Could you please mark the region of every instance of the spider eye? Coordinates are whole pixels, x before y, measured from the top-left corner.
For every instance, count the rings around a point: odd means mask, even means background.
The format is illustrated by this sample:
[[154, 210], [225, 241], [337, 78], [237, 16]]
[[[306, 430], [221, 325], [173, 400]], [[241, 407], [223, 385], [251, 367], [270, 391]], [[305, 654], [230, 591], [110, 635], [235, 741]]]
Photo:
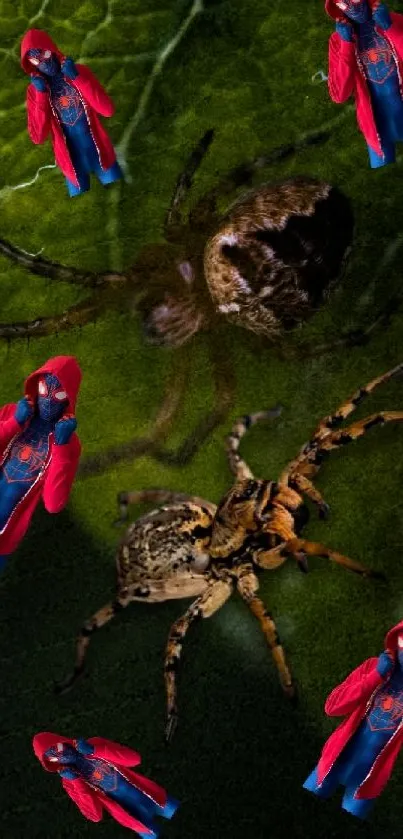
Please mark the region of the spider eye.
[[51, 56], [51, 51], [49, 50], [45, 50], [43, 54], [45, 59], [49, 59]]
[[62, 390], [61, 391], [57, 391], [55, 394], [55, 399], [59, 401], [62, 401], [66, 399], [67, 397], [66, 391]]
[[46, 383], [42, 380], [41, 380], [38, 385], [38, 393], [42, 396], [48, 395], [47, 394], [47, 388]]

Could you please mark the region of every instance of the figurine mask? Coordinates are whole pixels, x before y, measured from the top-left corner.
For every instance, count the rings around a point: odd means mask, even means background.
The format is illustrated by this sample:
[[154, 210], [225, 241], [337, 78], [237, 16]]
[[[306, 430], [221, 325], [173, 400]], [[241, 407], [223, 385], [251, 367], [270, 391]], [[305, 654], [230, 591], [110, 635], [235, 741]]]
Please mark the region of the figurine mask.
[[57, 377], [51, 374], [46, 374], [39, 379], [38, 390], [37, 404], [39, 416], [44, 420], [49, 421], [55, 421], [59, 419], [63, 413], [68, 403], [67, 393], [63, 388]]
[[56, 55], [49, 50], [30, 49], [27, 54], [30, 61], [37, 70], [48, 76], [53, 76], [60, 71], [60, 62]]
[[336, 0], [336, 5], [344, 14], [347, 17], [351, 20], [357, 23], [363, 23], [369, 21], [372, 15], [372, 12], [366, 0]]
[[50, 748], [45, 752], [45, 756], [50, 762], [65, 765], [75, 763], [76, 751], [70, 744], [60, 742]]

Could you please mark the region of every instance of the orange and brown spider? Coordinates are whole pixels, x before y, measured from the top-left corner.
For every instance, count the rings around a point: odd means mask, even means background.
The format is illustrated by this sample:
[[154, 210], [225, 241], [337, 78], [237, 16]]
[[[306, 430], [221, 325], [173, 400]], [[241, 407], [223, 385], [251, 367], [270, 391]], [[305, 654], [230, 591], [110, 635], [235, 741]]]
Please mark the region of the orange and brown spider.
[[181, 464], [187, 462], [218, 423], [222, 422], [231, 406], [234, 387], [232, 359], [216, 329], [224, 319], [261, 334], [278, 345], [285, 331], [302, 324], [322, 303], [340, 274], [352, 241], [353, 217], [349, 201], [339, 190], [325, 182], [304, 176], [264, 185], [240, 197], [223, 218], [219, 214], [218, 200], [235, 193], [240, 186], [252, 184], [254, 174], [269, 165], [273, 165], [307, 146], [327, 140], [328, 134], [317, 132], [292, 145], [282, 147], [233, 169], [209, 192], [198, 201], [186, 219], [180, 210], [192, 184], [193, 178], [212, 142], [214, 131], [208, 131], [195, 148], [177, 182], [164, 225], [165, 243], [147, 245], [140, 251], [134, 264], [123, 273], [109, 272], [97, 274], [54, 263], [39, 256], [32, 256], [0, 238], [0, 253], [32, 272], [59, 282], [75, 284], [88, 289], [89, 297], [56, 317], [38, 317], [30, 322], [0, 324], [0, 337], [7, 339], [40, 336], [84, 325], [111, 309], [135, 307], [141, 316], [146, 340], [171, 348], [181, 347], [201, 328], [209, 328], [208, 346], [211, 354], [215, 391], [215, 407], [197, 426], [175, 453], [161, 448], [179, 411], [189, 378], [187, 367], [191, 360], [188, 351], [178, 353], [168, 379], [166, 395], [151, 434], [85, 460], [80, 465], [80, 475], [95, 474], [119, 459], [148, 453], [160, 459]]
[[129, 503], [154, 502], [165, 505], [148, 513], [129, 526], [119, 546], [116, 558], [118, 576], [117, 597], [98, 611], [84, 624], [78, 639], [74, 672], [55, 689], [61, 693], [69, 688], [83, 671], [86, 653], [91, 635], [134, 600], [151, 603], [186, 597], [197, 597], [185, 613], [171, 626], [165, 655], [165, 681], [167, 696], [167, 740], [171, 737], [177, 718], [176, 677], [184, 638], [189, 627], [196, 619], [210, 617], [224, 604], [236, 589], [258, 620], [277, 667], [282, 687], [287, 697], [294, 698], [295, 687], [274, 620], [257, 594], [259, 571], [276, 569], [291, 555], [302, 570], [307, 571], [307, 556], [325, 557], [361, 575], [382, 578], [380, 574], [322, 544], [306, 540], [300, 536], [308, 517], [304, 494], [318, 506], [320, 517], [327, 513], [328, 507], [312, 481], [327, 453], [358, 438], [376, 425], [403, 420], [403, 411], [378, 412], [343, 429], [338, 427], [374, 388], [403, 371], [403, 362], [360, 389], [334, 413], [321, 421], [310, 439], [276, 481], [255, 479], [250, 469], [238, 452], [240, 440], [248, 428], [258, 421], [279, 414], [279, 409], [252, 414], [237, 421], [227, 439], [227, 451], [230, 467], [235, 476], [235, 483], [218, 505], [197, 497], [162, 489], [122, 493], [118, 497], [123, 521], [126, 517]]

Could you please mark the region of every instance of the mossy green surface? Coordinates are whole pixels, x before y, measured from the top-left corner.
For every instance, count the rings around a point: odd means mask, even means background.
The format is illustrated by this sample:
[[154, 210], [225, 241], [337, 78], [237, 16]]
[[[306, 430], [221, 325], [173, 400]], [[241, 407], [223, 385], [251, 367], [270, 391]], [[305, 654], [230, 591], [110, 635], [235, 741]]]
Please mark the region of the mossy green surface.
[[[235, 416], [281, 402], [285, 408], [280, 419], [253, 429], [241, 448], [257, 475], [275, 478], [321, 419], [358, 387], [403, 359], [403, 314], [399, 311], [368, 345], [309, 360], [280, 362], [272, 348], [240, 329], [223, 326], [238, 382], [236, 402], [229, 418], [185, 469], [170, 469], [145, 458], [119, 465], [97, 477], [76, 481], [67, 510], [54, 518], [38, 509], [29, 532], [0, 581], [0, 785], [1, 835], [7, 839], [80, 836], [123, 837], [125, 831], [108, 818], [96, 827], [83, 819], [53, 778], [45, 774], [33, 756], [30, 738], [41, 729], [73, 736], [100, 735], [132, 745], [143, 754], [142, 770], [165, 785], [183, 804], [171, 823], [160, 823], [166, 839], [317, 837], [400, 836], [403, 817], [403, 757], [366, 828], [341, 811], [339, 794], [325, 804], [301, 789], [335, 723], [324, 717], [323, 702], [330, 689], [365, 658], [380, 651], [385, 630], [403, 617], [402, 429], [398, 424], [374, 430], [362, 441], [333, 455], [316, 481], [333, 511], [329, 522], [318, 522], [314, 511], [305, 533], [387, 574], [387, 586], [359, 578], [320, 559], [311, 561], [311, 574], [302, 576], [291, 561], [277, 572], [262, 576], [261, 596], [276, 619], [300, 692], [300, 707], [293, 711], [283, 698], [263, 638], [242, 602], [235, 596], [216, 616], [191, 630], [185, 644], [179, 696], [180, 724], [170, 749], [163, 742], [165, 704], [162, 665], [168, 626], [186, 609], [186, 602], [132, 606], [93, 640], [88, 659], [88, 676], [68, 695], [56, 700], [51, 685], [72, 667], [75, 635], [83, 620], [110, 598], [115, 587], [116, 493], [122, 489], [162, 485], [218, 500], [231, 482], [222, 442]], [[327, 66], [327, 43], [331, 28], [320, 2], [247, 0], [203, 3], [176, 46], [174, 39], [189, 16], [193, 3], [182, 0], [86, 2], [50, 0], [13, 3], [0, 0], [0, 235], [33, 253], [43, 248], [45, 257], [92, 270], [121, 269], [133, 263], [142, 244], [161, 241], [164, 213], [179, 172], [193, 146], [207, 129], [215, 127], [216, 139], [195, 180], [192, 203], [234, 165], [327, 124], [334, 125], [331, 139], [262, 174], [261, 179], [305, 173], [327, 178], [351, 196], [356, 218], [354, 251], [342, 287], [300, 335], [323, 343], [341, 330], [368, 323], [388, 297], [401, 288], [403, 162], [372, 173], [351, 105], [337, 106], [330, 101], [325, 83], [312, 83], [312, 75]], [[77, 414], [84, 453], [93, 454], [147, 432], [157, 411], [174, 355], [143, 345], [137, 317], [115, 311], [79, 331], [0, 347], [0, 404], [19, 399], [23, 378], [52, 354], [75, 354], [84, 369]], [[87, 62], [116, 101], [116, 115], [106, 124], [116, 145], [126, 137], [131, 182], [106, 191], [93, 179], [90, 193], [69, 200], [59, 169], [45, 169], [29, 187], [39, 167], [53, 164], [51, 145], [33, 146], [26, 131], [24, 101], [27, 81], [17, 61], [20, 38], [30, 25], [47, 30], [67, 55]], [[0, 322], [20, 320], [62, 311], [84, 297], [76, 288], [44, 282], [0, 258]], [[184, 412], [169, 442], [178, 444], [214, 399], [206, 336], [200, 335], [189, 346], [193, 366]], [[380, 408], [403, 409], [402, 381], [381, 388], [360, 411], [359, 417]], [[158, 58], [169, 43], [173, 49], [158, 71]]]

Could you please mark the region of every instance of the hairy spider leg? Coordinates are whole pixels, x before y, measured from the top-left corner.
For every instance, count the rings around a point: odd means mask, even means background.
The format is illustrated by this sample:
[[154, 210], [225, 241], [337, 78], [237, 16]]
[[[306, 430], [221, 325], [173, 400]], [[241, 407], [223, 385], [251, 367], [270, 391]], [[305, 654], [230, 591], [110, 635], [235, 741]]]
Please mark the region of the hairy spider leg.
[[332, 136], [331, 132], [317, 130], [305, 135], [302, 139], [289, 144], [285, 144], [272, 150], [268, 153], [259, 155], [252, 159], [236, 166], [221, 177], [217, 185], [202, 197], [190, 213], [190, 227], [206, 224], [209, 218], [216, 219], [218, 215], [217, 204], [219, 198], [229, 194], [239, 187], [251, 185], [256, 172], [267, 167], [273, 166], [282, 161], [313, 145], [325, 144]]
[[55, 684], [54, 692], [59, 695], [68, 691], [74, 684], [84, 671], [85, 665], [85, 659], [92, 634], [101, 628], [110, 621], [124, 608], [126, 608], [133, 599], [132, 593], [129, 595], [127, 589], [121, 589], [115, 599], [101, 608], [88, 620], [84, 624], [77, 639], [76, 655], [76, 659], [73, 671], [65, 680]]
[[394, 421], [403, 421], [403, 412], [395, 411], [382, 411], [373, 414], [341, 430], [332, 432], [321, 440], [302, 457], [300, 457], [292, 467], [282, 474], [280, 483], [284, 482], [291, 485], [299, 486], [304, 493], [313, 500], [326, 515], [330, 509], [320, 494], [306, 475], [313, 476], [317, 473], [324, 459], [331, 451], [358, 439], [374, 426], [381, 425]]
[[336, 412], [326, 417], [321, 420], [311, 439], [310, 443], [328, 433], [330, 429], [335, 429], [356, 409], [367, 396], [371, 394], [376, 387], [403, 373], [403, 363], [400, 363], [385, 373], [373, 379], [366, 385], [356, 390], [353, 395], [340, 406]]
[[255, 595], [259, 584], [255, 575], [252, 571], [240, 579], [238, 585], [238, 590], [243, 600], [245, 601], [252, 613], [258, 620], [261, 628], [271, 652], [280, 677], [280, 682], [284, 692], [289, 699], [295, 698], [295, 686], [293, 683], [291, 673], [287, 663], [283, 647], [273, 617], [267, 610], [264, 604], [260, 598]]
[[381, 411], [373, 414], [347, 427], [347, 428], [332, 432], [329, 435], [319, 442], [316, 448], [316, 455], [319, 462], [328, 452], [345, 445], [363, 436], [370, 429], [378, 425], [384, 425], [389, 422], [398, 422], [403, 421], [403, 411]]
[[372, 427], [376, 425], [382, 425], [389, 421], [400, 421], [403, 417], [402, 412], [378, 412], [344, 429], [337, 431], [332, 431], [344, 421], [377, 386], [403, 373], [403, 362], [385, 373], [375, 378], [365, 386], [360, 388], [332, 414], [325, 417], [321, 420], [310, 440], [302, 447], [297, 457], [287, 465], [280, 477], [280, 485], [290, 485], [295, 486], [309, 497], [319, 508], [320, 514], [326, 515], [330, 509], [319, 492], [314, 486], [310, 478], [317, 474], [324, 458], [332, 450], [348, 443], [363, 435]]
[[306, 476], [298, 473], [293, 473], [288, 480], [289, 485], [307, 496], [318, 508], [320, 518], [326, 518], [329, 514], [330, 508], [326, 501], [323, 498], [320, 492]]
[[281, 352], [283, 357], [289, 360], [293, 358], [311, 358], [320, 356], [339, 349], [350, 347], [366, 345], [369, 341], [373, 332], [381, 327], [385, 328], [401, 306], [403, 293], [395, 293], [387, 302], [382, 309], [365, 329], [360, 328], [343, 333], [340, 337], [324, 344], [313, 344], [309, 342], [301, 342], [294, 348], [289, 347], [275, 348], [276, 350]]
[[90, 322], [95, 320], [101, 312], [103, 308], [99, 295], [93, 295], [93, 296], [67, 309], [59, 315], [40, 318], [31, 321], [19, 322], [15, 322], [7, 324], [0, 324], [0, 338], [4, 338], [9, 341], [16, 338], [26, 338], [44, 336], [54, 334], [63, 331], [69, 330], [75, 327], [81, 327]]
[[190, 462], [201, 446], [219, 424], [223, 422], [233, 402], [235, 387], [235, 378], [232, 364], [224, 339], [210, 343], [209, 350], [211, 357], [215, 391], [214, 409], [207, 413], [175, 451], [162, 447], [180, 410], [189, 382], [191, 356], [187, 348], [176, 350], [172, 369], [167, 379], [164, 399], [150, 433], [147, 437], [139, 438], [111, 447], [105, 451], [82, 459], [78, 473], [81, 478], [98, 474], [116, 463], [149, 453], [156, 461], [175, 466], [182, 466]]
[[5, 256], [20, 266], [28, 270], [32, 273], [49, 279], [90, 288], [96, 288], [111, 282], [115, 283], [125, 281], [124, 275], [116, 272], [95, 273], [88, 271], [81, 271], [77, 268], [64, 265], [60, 263], [49, 260], [39, 255], [32, 255], [7, 241], [0, 238], [0, 252]]
[[282, 407], [278, 405], [273, 408], [246, 415], [237, 419], [226, 439], [226, 451], [230, 469], [235, 476], [237, 480], [247, 479], [249, 478], [253, 479], [254, 475], [247, 464], [241, 457], [238, 451], [241, 439], [253, 425], [263, 420], [276, 418], [282, 413]]
[[180, 210], [180, 206], [193, 185], [193, 177], [200, 166], [214, 138], [214, 129], [209, 129], [203, 136], [186, 161], [183, 171], [178, 177], [164, 223], [164, 234], [167, 241], [176, 241], [179, 235], [181, 239], [181, 233], [177, 229], [183, 225]]
[[291, 699], [295, 697], [295, 687], [289, 667], [287, 663], [284, 650], [279, 637], [274, 619], [256, 593], [259, 587], [259, 583], [252, 567], [244, 565], [242, 569], [237, 582], [237, 590], [253, 614], [259, 622], [260, 626], [270, 650], [275, 664], [277, 668], [282, 688], [287, 697]]
[[[228, 173], [224, 175], [217, 186], [200, 199], [190, 214], [190, 223], [197, 225], [206, 220], [217, 213], [217, 198], [221, 195], [227, 194], [237, 187], [250, 184], [256, 171], [265, 167], [273, 165], [307, 147], [325, 142], [332, 136], [330, 132], [320, 130], [312, 132], [296, 142], [278, 147], [264, 155], [260, 155], [253, 159], [235, 167]], [[214, 130], [210, 129], [203, 136], [187, 160], [183, 170], [177, 181], [166, 216], [164, 226], [164, 233], [167, 241], [175, 241], [183, 235], [177, 230], [183, 223], [180, 211], [181, 206], [192, 188], [194, 176], [204, 159], [214, 138]]]
[[233, 591], [233, 582], [229, 579], [220, 579], [212, 581], [204, 593], [194, 601], [181, 618], [174, 622], [171, 627], [167, 643], [164, 669], [167, 703], [166, 741], [169, 742], [172, 738], [177, 722], [177, 694], [176, 677], [179, 666], [184, 638], [191, 624], [197, 619], [209, 617], [219, 610], [229, 598]]
[[220, 336], [219, 340], [209, 341], [209, 352], [211, 361], [214, 384], [214, 408], [204, 416], [175, 451], [157, 448], [154, 454], [155, 459], [170, 465], [182, 466], [189, 463], [217, 426], [224, 422], [233, 403], [236, 387], [236, 383], [232, 360], [224, 336]]
[[[182, 404], [188, 385], [191, 359], [188, 351], [178, 350], [172, 362], [172, 368], [169, 372], [163, 400], [159, 408], [157, 416], [148, 435], [124, 442], [82, 459], [78, 471], [78, 477], [84, 478], [100, 474], [112, 466], [124, 460], [130, 460], [148, 454], [158, 460], [165, 462], [165, 451], [161, 446], [166, 439], [170, 431], [174, 420]], [[172, 381], [176, 383], [172, 387]], [[171, 454], [167, 452], [167, 457]]]
[[301, 555], [307, 555], [325, 558], [337, 563], [354, 572], [366, 577], [369, 577], [380, 580], [385, 580], [385, 575], [381, 572], [374, 571], [342, 554], [335, 551], [318, 542], [312, 542], [305, 539], [295, 538], [286, 543], [284, 550], [288, 553], [296, 556], [297, 560], [301, 563]]

